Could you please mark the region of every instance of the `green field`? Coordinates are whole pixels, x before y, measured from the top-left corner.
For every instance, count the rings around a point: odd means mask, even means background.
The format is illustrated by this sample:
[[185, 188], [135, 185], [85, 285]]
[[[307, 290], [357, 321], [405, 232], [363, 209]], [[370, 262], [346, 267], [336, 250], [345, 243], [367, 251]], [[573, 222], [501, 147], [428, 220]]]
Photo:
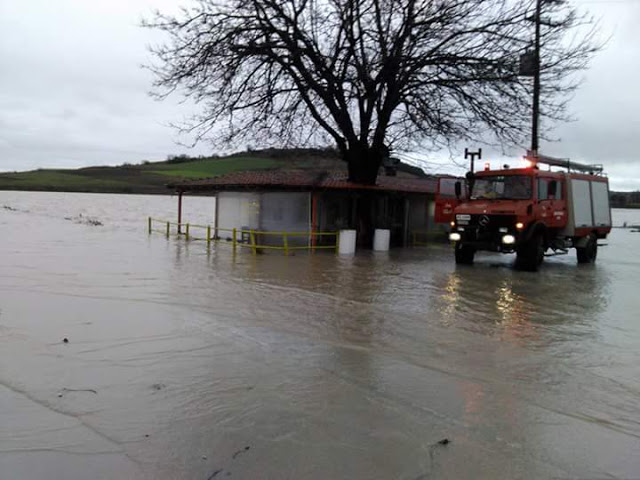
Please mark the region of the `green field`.
[[300, 166], [296, 161], [272, 158], [265, 156], [247, 154], [218, 158], [186, 159], [176, 159], [163, 162], [148, 162], [138, 165], [126, 165], [115, 167], [92, 167], [77, 169], [40, 169], [28, 172], [0, 173], [0, 190], [30, 190], [126, 193], [168, 193], [166, 184], [181, 181], [213, 177], [237, 171], [275, 169], [293, 165]]

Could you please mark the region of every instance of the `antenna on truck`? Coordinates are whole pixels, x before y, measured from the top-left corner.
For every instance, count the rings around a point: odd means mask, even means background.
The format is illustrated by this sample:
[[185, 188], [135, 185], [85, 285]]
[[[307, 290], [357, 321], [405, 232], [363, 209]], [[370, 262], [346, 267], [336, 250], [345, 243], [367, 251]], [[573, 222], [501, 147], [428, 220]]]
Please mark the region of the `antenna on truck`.
[[470, 172], [474, 173], [474, 163], [477, 156], [478, 159], [482, 159], [482, 149], [480, 148], [475, 152], [469, 151], [468, 148], [465, 148], [464, 157], [465, 159], [470, 158], [471, 163], [470, 164]]
[[587, 164], [583, 164], [571, 161], [567, 159], [556, 158], [543, 155], [534, 155], [530, 150], [524, 158], [533, 165], [540, 163], [551, 166], [555, 166], [568, 169], [570, 171], [580, 172], [592, 174], [602, 174], [603, 170], [603, 165]]

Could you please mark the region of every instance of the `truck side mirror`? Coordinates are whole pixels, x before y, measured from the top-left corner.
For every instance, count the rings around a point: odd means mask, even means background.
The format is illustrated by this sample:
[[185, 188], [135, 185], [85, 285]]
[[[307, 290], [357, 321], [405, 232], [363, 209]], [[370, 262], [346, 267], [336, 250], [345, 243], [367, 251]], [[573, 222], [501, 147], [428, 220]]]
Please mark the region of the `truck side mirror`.
[[467, 181], [468, 193], [469, 197], [471, 197], [473, 191], [475, 180], [475, 175], [473, 171], [468, 171], [465, 176]]
[[460, 181], [456, 181], [454, 186], [455, 190], [455, 194], [457, 199], [460, 199], [462, 191], [462, 186]]
[[551, 181], [548, 186], [548, 197], [550, 198], [554, 198], [556, 197], [557, 189], [557, 181]]

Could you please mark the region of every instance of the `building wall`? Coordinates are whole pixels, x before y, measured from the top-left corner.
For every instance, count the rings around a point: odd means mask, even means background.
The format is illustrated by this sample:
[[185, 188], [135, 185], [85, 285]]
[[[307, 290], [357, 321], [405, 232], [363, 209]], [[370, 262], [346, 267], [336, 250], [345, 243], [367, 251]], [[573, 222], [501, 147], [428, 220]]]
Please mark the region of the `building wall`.
[[[372, 228], [391, 228], [391, 244], [395, 246], [410, 245], [413, 231], [435, 231], [435, 225], [433, 221], [434, 207], [433, 196], [425, 194], [412, 194], [408, 195], [381, 193], [374, 195], [368, 202], [362, 202], [363, 195], [344, 192], [325, 192], [317, 194], [316, 231], [335, 231], [347, 228], [358, 228], [355, 209], [366, 207], [372, 209], [371, 214]], [[312, 195], [308, 192], [220, 192], [217, 199], [218, 205], [218, 216], [217, 227], [222, 228], [246, 228], [260, 231], [283, 232], [309, 232], [312, 228]], [[258, 241], [262, 244], [282, 245], [282, 236], [263, 235]], [[303, 245], [310, 241], [308, 236], [289, 237], [289, 245]], [[364, 247], [369, 247], [370, 239], [358, 234]], [[317, 237], [318, 245], [333, 240], [329, 237]], [[224, 237], [226, 232], [219, 232], [219, 236]]]
[[[265, 192], [260, 195], [260, 209], [259, 230], [266, 231], [307, 232], [311, 229], [310, 222], [310, 194], [307, 192]], [[290, 245], [298, 245], [307, 244], [309, 240], [308, 236], [293, 236], [288, 239]], [[271, 244], [282, 245], [282, 237], [265, 236], [260, 241], [264, 244]]]
[[351, 222], [351, 207], [352, 201], [350, 196], [345, 193], [324, 192], [326, 193], [317, 194], [317, 229], [320, 231], [335, 231], [352, 227]]
[[410, 205], [408, 223], [409, 245], [414, 241], [421, 243], [435, 240], [448, 229], [446, 225], [435, 223], [435, 200], [433, 195], [424, 195], [420, 196], [412, 196], [410, 199]]
[[425, 194], [420, 196], [413, 196], [409, 198], [409, 205], [408, 226], [409, 232], [416, 230], [427, 230], [429, 225], [429, 203], [431, 203]]
[[428, 226], [427, 228], [431, 233], [436, 234], [441, 234], [443, 239], [446, 238], [446, 234], [450, 228], [448, 223], [435, 223], [435, 201], [430, 201], [429, 204]]
[[[239, 229], [244, 228], [259, 229], [260, 205], [260, 194], [248, 192], [219, 192], [217, 198], [217, 227], [220, 228], [230, 229], [235, 228]], [[226, 232], [219, 232], [219, 236], [226, 237]]]

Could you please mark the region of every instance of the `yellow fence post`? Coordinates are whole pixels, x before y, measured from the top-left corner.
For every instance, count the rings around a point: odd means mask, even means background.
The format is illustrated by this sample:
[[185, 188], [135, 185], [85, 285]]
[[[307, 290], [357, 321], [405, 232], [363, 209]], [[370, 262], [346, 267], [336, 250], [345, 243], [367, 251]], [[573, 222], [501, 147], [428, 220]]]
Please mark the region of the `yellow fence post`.
[[289, 254], [288, 245], [288, 236], [286, 232], [283, 232], [283, 242], [285, 255], [287, 255]]
[[166, 237], [168, 238], [170, 235], [170, 222], [166, 222]]
[[255, 232], [252, 228], [252, 230], [250, 230], [250, 239], [252, 247], [252, 251], [255, 256], [257, 254], [256, 241]]
[[150, 217], [148, 217], [148, 233], [151, 234], [152, 232], [152, 218]]
[[211, 226], [209, 225], [207, 225], [206, 233], [206, 237], [207, 245], [210, 246], [211, 240]]
[[188, 240], [189, 240], [189, 230], [190, 226], [188, 222], [186, 225], [185, 234], [185, 239]]
[[233, 250], [234, 254], [236, 252], [237, 240], [237, 229], [235, 228], [233, 228], [232, 235], [232, 242]]

